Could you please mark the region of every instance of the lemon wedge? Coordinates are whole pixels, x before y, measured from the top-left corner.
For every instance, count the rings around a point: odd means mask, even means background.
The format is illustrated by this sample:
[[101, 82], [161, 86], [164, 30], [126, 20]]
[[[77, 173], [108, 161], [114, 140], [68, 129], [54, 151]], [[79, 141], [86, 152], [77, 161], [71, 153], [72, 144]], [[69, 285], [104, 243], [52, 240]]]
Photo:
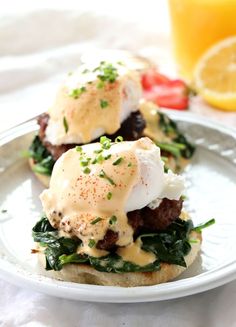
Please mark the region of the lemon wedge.
[[194, 83], [197, 90], [204, 99], [207, 102], [211, 105], [223, 110], [232, 111], [236, 111], [236, 36], [232, 36], [217, 43], [207, 50], [200, 59], [197, 64], [194, 73]]

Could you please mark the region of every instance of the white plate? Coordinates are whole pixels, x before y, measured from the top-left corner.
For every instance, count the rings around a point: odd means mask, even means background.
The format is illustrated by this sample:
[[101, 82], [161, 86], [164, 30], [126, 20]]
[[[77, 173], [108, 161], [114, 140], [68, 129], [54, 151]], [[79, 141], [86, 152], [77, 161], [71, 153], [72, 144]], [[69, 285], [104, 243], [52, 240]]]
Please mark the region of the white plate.
[[[26, 149], [30, 143], [37, 126], [35, 121], [31, 121], [15, 128], [5, 133], [0, 136], [0, 274], [5, 280], [24, 287], [29, 287], [38, 291], [57, 296], [71, 299], [101, 302], [143, 302], [176, 298], [204, 291], [219, 286], [232, 280], [236, 277], [236, 222], [235, 218], [236, 208], [236, 132], [206, 121], [191, 114], [168, 111], [169, 115], [178, 121], [180, 127], [189, 138], [197, 144], [197, 150], [191, 165], [187, 169], [185, 173], [187, 181], [187, 208], [190, 212], [196, 225], [213, 217], [217, 220], [215, 225], [203, 231], [203, 241], [201, 254], [193, 265], [187, 271], [174, 281], [155, 286], [127, 288], [86, 285], [60, 281], [43, 276], [35, 256], [29, 252], [33, 245], [31, 234], [31, 228], [41, 215], [41, 207], [38, 197], [43, 188], [32, 175], [27, 164], [27, 160], [20, 157], [20, 151]], [[1, 213], [3, 209], [7, 209], [7, 213]]]

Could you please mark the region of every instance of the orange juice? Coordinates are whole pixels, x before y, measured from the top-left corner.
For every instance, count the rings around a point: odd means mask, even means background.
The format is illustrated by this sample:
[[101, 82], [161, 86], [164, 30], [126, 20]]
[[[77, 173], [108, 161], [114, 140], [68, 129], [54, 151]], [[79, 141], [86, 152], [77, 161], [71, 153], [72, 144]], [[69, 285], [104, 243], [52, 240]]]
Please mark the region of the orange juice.
[[232, 35], [236, 35], [236, 0], [169, 0], [169, 6], [171, 19], [173, 40], [175, 57], [179, 68], [180, 74], [187, 79], [191, 81], [193, 71], [196, 63], [199, 58], [211, 45], [220, 40]]

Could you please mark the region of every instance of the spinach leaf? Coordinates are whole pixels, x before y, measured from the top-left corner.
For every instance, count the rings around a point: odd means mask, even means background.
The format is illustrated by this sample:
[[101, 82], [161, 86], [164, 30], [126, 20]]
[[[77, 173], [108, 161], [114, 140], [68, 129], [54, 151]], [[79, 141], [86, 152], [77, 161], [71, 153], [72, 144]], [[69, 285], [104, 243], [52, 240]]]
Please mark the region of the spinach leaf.
[[40, 139], [37, 135], [35, 137], [29, 149], [29, 155], [36, 163], [34, 167], [34, 171], [38, 173], [48, 175], [50, 176], [55, 162], [53, 158], [46, 148], [45, 148]]
[[159, 126], [165, 135], [171, 138], [172, 142], [170, 143], [166, 143], [160, 142], [161, 146], [157, 144], [161, 149], [162, 150], [170, 153], [176, 157], [178, 157], [177, 158], [181, 156], [187, 159], [191, 158], [193, 155], [195, 150], [195, 146], [189, 142], [186, 138], [179, 130], [177, 124], [166, 115], [160, 112], [158, 112], [159, 118]]
[[73, 253], [69, 255], [64, 254], [59, 257], [60, 263], [62, 266], [66, 264], [73, 263], [84, 263], [88, 262], [88, 256], [86, 255], [81, 255], [77, 253]]
[[193, 226], [192, 221], [183, 221], [178, 218], [168, 227], [165, 231], [153, 234], [149, 234], [141, 235], [140, 237], [142, 241], [142, 248], [147, 251], [154, 253], [160, 261], [172, 264], [176, 264], [181, 266], [186, 267], [186, 264], [184, 258], [191, 250], [191, 245], [189, 244], [188, 237], [191, 230]]
[[63, 255], [69, 255], [74, 253], [80, 243], [75, 240], [70, 238], [61, 237], [51, 243], [48, 243], [46, 248], [44, 252], [46, 257], [46, 270], [50, 270], [52, 269], [57, 270], [61, 270], [61, 269], [63, 265], [61, 259], [60, 261], [60, 257]]
[[170, 136], [174, 136], [178, 134], [177, 124], [172, 120], [165, 114], [160, 112], [158, 112], [159, 118], [159, 125], [162, 131], [163, 131], [165, 135]]
[[47, 217], [46, 216], [42, 216], [41, 218], [36, 224], [33, 228], [33, 232], [48, 232], [55, 231], [57, 230], [53, 227], [51, 225]]
[[40, 221], [36, 223], [32, 230], [32, 235], [35, 242], [39, 242], [41, 246], [46, 247], [44, 252], [46, 257], [46, 269], [48, 270], [52, 269], [59, 270], [63, 267], [60, 260], [60, 256], [73, 254], [81, 243], [80, 239], [76, 239], [61, 237], [59, 237], [57, 230], [52, 227], [47, 217], [43, 216]]
[[45, 248], [46, 264], [46, 269], [49, 270], [53, 269], [58, 270], [62, 269], [63, 265], [74, 263], [76, 264], [85, 263], [89, 264], [98, 271], [119, 273], [126, 272], [148, 272], [160, 270], [161, 262], [186, 266], [184, 257], [191, 249], [188, 239], [189, 233], [193, 229], [193, 225], [191, 221], [183, 221], [180, 219], [176, 219], [166, 230], [151, 234], [145, 234], [140, 236], [142, 243], [142, 249], [148, 252], [154, 253], [157, 257], [156, 261], [145, 266], [140, 266], [124, 260], [117, 253], [110, 253], [106, 256], [98, 258], [86, 255], [83, 255], [76, 253], [77, 248], [81, 245], [81, 241], [78, 239], [59, 237], [58, 232], [50, 224], [47, 218], [44, 215], [39, 222], [33, 227], [33, 235], [35, 242], [39, 242]]
[[174, 157], [178, 158], [182, 156], [182, 155], [181, 151], [185, 149], [185, 145], [184, 144], [172, 142], [173, 143], [157, 142], [156, 141], [156, 145], [163, 151], [171, 153]]
[[180, 150], [182, 156], [187, 159], [190, 159], [193, 155], [195, 151], [195, 146], [188, 141], [187, 140], [185, 136], [179, 133], [177, 137], [173, 139], [174, 142], [179, 144], [183, 144], [185, 146], [184, 148]]
[[145, 266], [140, 266], [130, 262], [125, 261], [118, 255], [114, 253], [115, 254], [110, 254], [107, 256], [101, 258], [89, 257], [90, 264], [98, 271], [107, 272], [121, 273], [128, 272], [150, 272], [160, 270], [160, 262], [158, 259], [154, 262]]

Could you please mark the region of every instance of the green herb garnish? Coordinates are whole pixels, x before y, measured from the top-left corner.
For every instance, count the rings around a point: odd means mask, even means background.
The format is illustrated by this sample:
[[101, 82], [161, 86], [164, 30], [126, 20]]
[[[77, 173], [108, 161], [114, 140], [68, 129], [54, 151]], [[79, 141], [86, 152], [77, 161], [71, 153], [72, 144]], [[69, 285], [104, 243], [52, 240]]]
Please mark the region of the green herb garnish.
[[115, 138], [115, 143], [122, 142], [124, 140], [122, 136], [119, 136]]
[[118, 76], [118, 72], [116, 67], [109, 63], [107, 63], [103, 61], [101, 61], [99, 66], [94, 69], [94, 72], [98, 72], [97, 76], [100, 81], [103, 82], [114, 83], [116, 80]]
[[105, 158], [103, 159], [107, 160], [111, 158], [111, 154], [109, 154], [103, 157]]
[[201, 232], [202, 230], [203, 229], [208, 227], [214, 224], [215, 224], [215, 219], [213, 219], [215, 218], [211, 219], [205, 223], [201, 224], [197, 226], [192, 229], [193, 230], [197, 232]]
[[109, 201], [112, 197], [112, 193], [110, 192], [108, 192], [107, 197], [107, 198]]
[[94, 150], [94, 153], [98, 154], [104, 151], [102, 150], [104, 149], [97, 149], [99, 150]]
[[6, 209], [2, 209], [1, 212], [2, 213], [7, 213], [7, 210]]
[[109, 223], [111, 225], [112, 225], [116, 224], [117, 220], [117, 217], [114, 215], [110, 218]]
[[103, 171], [105, 170], [101, 170], [99, 174], [99, 177], [106, 179], [110, 184], [115, 186], [116, 185], [114, 181]]
[[128, 164], [128, 167], [131, 167], [132, 165], [132, 163], [130, 161]]
[[123, 160], [123, 159], [124, 158], [120, 157], [114, 161], [113, 164], [115, 166], [120, 164]]
[[91, 170], [89, 167], [85, 167], [87, 168], [84, 168], [83, 173], [88, 174], [92, 171]]
[[106, 150], [110, 149], [111, 145], [111, 139], [110, 139], [105, 136], [101, 136], [100, 139], [100, 144], [102, 145], [102, 149], [106, 149]]
[[65, 133], [67, 133], [69, 129], [68, 123], [65, 116], [63, 118], [63, 122]]
[[100, 102], [100, 107], [103, 109], [107, 107], [108, 107], [109, 103], [108, 105], [108, 101], [104, 100], [101, 99]]
[[98, 217], [92, 221], [91, 224], [92, 225], [94, 225], [103, 219], [100, 217]]
[[89, 70], [88, 69], [84, 69], [82, 72], [82, 74], [85, 74], [89, 72]]
[[88, 243], [88, 246], [91, 248], [93, 248], [96, 244], [95, 240], [91, 239], [90, 239]]
[[86, 91], [86, 87], [82, 86], [82, 87], [75, 89], [72, 90], [69, 94], [69, 96], [75, 98], [73, 99], [78, 99], [80, 95]]
[[99, 164], [103, 163], [105, 159], [103, 155], [101, 154], [97, 156], [96, 159], [96, 163], [100, 163]]
[[76, 146], [75, 148], [77, 152], [82, 152], [82, 146]]
[[91, 159], [89, 158], [82, 158], [80, 161], [80, 165], [84, 167], [88, 166], [89, 163]]

